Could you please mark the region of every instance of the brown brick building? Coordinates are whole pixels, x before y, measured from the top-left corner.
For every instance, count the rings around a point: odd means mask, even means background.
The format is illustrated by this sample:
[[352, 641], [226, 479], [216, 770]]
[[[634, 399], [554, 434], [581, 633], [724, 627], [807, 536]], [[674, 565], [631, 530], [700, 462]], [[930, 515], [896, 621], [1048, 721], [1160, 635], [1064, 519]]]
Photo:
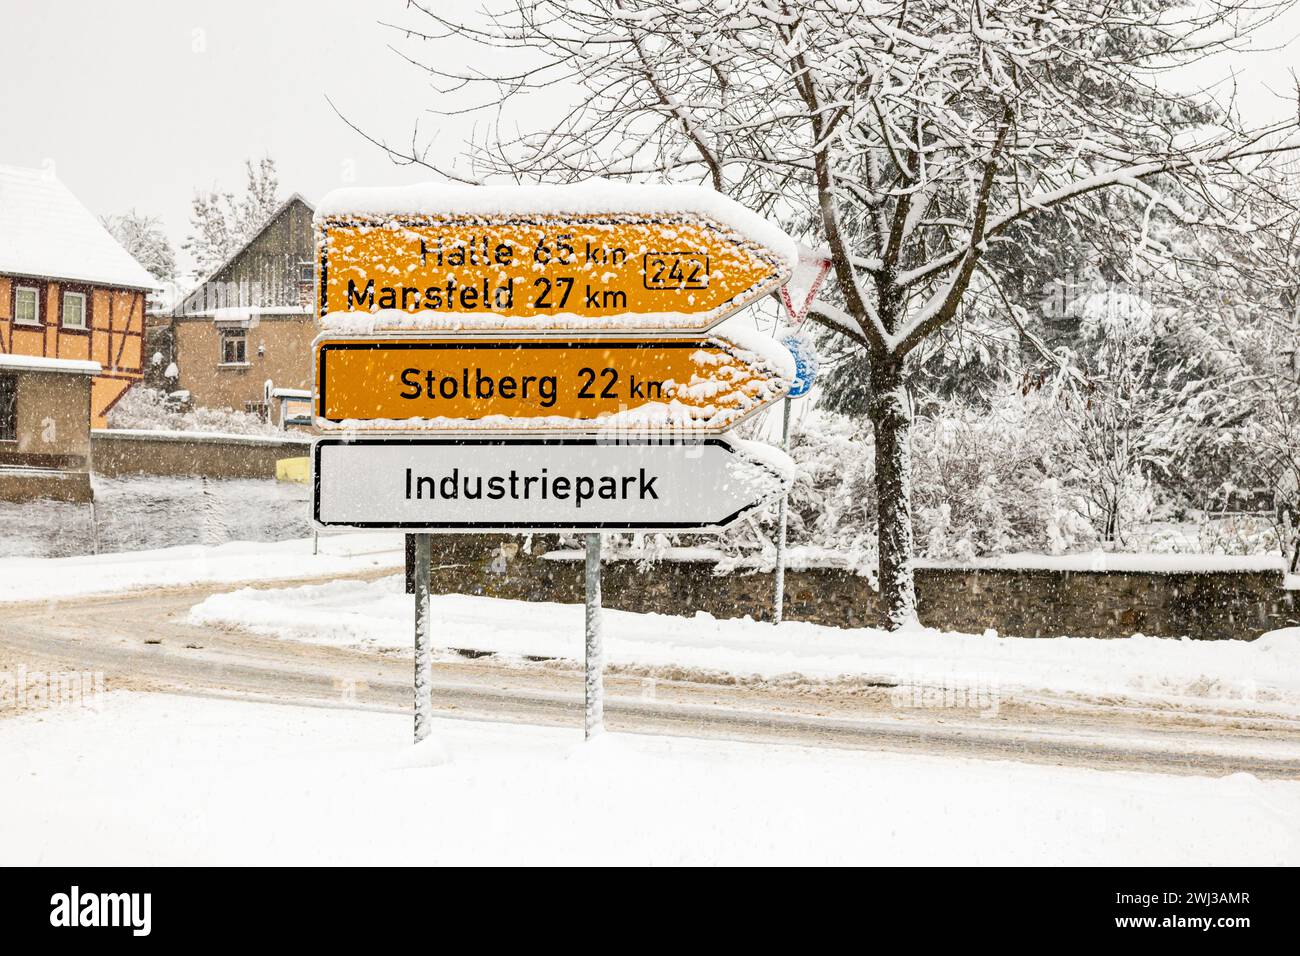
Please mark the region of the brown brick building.
[[259, 232], [174, 308], [172, 315], [173, 348], [178, 375], [176, 389], [186, 391], [192, 404], [267, 413], [268, 382], [271, 389], [310, 389], [310, 346], [318, 330], [313, 308], [313, 207], [297, 193], [287, 199]]

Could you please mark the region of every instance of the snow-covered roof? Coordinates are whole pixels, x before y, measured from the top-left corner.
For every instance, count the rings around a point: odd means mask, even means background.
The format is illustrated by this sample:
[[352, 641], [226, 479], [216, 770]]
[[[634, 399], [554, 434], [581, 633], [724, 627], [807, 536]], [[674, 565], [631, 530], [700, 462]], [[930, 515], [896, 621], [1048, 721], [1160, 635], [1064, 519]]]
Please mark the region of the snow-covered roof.
[[0, 370], [23, 370], [57, 372], [75, 374], [98, 375], [102, 370], [100, 363], [93, 361], [51, 358], [47, 357], [10, 354], [0, 354]]
[[249, 306], [224, 306], [211, 311], [211, 317], [215, 323], [248, 324], [257, 314], [258, 310]]
[[0, 165], [0, 273], [59, 279], [148, 290], [158, 287], [160, 283], [119, 244], [97, 218], [50, 171]]
[[[315, 210], [312, 204], [300, 193], [294, 192], [280, 204], [261, 226], [250, 236], [229, 256], [214, 268], [186, 293], [177, 299], [172, 309], [172, 314], [176, 317], [198, 317], [209, 318], [213, 316], [215, 310], [200, 308], [186, 308], [194, 293], [204, 288], [237, 259], [280, 219], [283, 214], [295, 203], [300, 203], [314, 214]], [[263, 309], [260, 315], [291, 314], [297, 315], [312, 311], [309, 309]]]
[[311, 307], [295, 306], [224, 306], [206, 309], [191, 309], [178, 306], [170, 315], [177, 320], [195, 320], [212, 321], [218, 323], [249, 323], [255, 320], [297, 318], [305, 317], [314, 318]]

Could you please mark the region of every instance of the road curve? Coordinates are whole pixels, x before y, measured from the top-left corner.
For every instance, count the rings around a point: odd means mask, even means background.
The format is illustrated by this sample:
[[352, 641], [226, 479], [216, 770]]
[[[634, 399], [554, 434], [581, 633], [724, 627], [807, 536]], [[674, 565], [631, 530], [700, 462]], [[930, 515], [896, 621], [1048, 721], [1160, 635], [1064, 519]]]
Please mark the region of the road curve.
[[[615, 730], [1114, 769], [1216, 776], [1245, 771], [1262, 777], [1300, 779], [1300, 723], [1265, 715], [1229, 717], [1211, 712], [1157, 710], [1043, 695], [1003, 700], [994, 718], [969, 712], [901, 709], [893, 705], [887, 686], [699, 682], [618, 669], [607, 674], [606, 724]], [[108, 687], [410, 712], [413, 663], [409, 655], [310, 645], [185, 623], [191, 605], [233, 586], [222, 584], [0, 606], [0, 669], [41, 667], [105, 672]], [[442, 716], [581, 726], [583, 677], [573, 662], [511, 662], [446, 652], [434, 664], [434, 706]], [[297, 579], [259, 583], [270, 588], [308, 582]], [[393, 573], [386, 570], [348, 577], [375, 577]]]

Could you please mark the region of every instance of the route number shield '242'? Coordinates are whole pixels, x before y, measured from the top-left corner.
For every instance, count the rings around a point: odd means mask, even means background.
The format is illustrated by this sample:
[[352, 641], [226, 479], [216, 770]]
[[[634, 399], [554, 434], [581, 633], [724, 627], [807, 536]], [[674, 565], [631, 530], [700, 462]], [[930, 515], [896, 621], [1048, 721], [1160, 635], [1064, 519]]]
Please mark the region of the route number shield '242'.
[[787, 280], [797, 256], [788, 237], [733, 202], [707, 190], [641, 186], [613, 190], [588, 187], [502, 188], [440, 187], [434, 209], [421, 192], [346, 190], [331, 195], [317, 212], [320, 315], [365, 315], [364, 332], [451, 329], [549, 330], [566, 329], [706, 331], [727, 316], [776, 290]]

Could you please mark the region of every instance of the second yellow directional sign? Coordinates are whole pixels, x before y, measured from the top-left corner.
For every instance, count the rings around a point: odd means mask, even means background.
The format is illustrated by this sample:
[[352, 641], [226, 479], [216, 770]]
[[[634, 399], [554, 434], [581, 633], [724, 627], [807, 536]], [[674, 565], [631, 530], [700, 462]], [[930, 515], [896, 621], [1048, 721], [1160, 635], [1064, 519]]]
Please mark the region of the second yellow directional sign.
[[792, 241], [759, 217], [712, 191], [684, 187], [598, 185], [494, 188], [441, 186], [398, 190], [341, 190], [328, 197], [316, 214], [319, 266], [319, 314], [366, 313], [369, 331], [491, 328], [510, 331], [660, 329], [701, 332], [781, 286], [788, 278], [797, 256]]
[[315, 345], [317, 421], [323, 426], [405, 429], [438, 428], [585, 430], [612, 425], [640, 429], [684, 429], [717, 433], [786, 394], [794, 373], [787, 351], [749, 329], [737, 329], [728, 337], [717, 335], [701, 339], [665, 336], [647, 339], [536, 337], [401, 337], [361, 339], [323, 335]]

